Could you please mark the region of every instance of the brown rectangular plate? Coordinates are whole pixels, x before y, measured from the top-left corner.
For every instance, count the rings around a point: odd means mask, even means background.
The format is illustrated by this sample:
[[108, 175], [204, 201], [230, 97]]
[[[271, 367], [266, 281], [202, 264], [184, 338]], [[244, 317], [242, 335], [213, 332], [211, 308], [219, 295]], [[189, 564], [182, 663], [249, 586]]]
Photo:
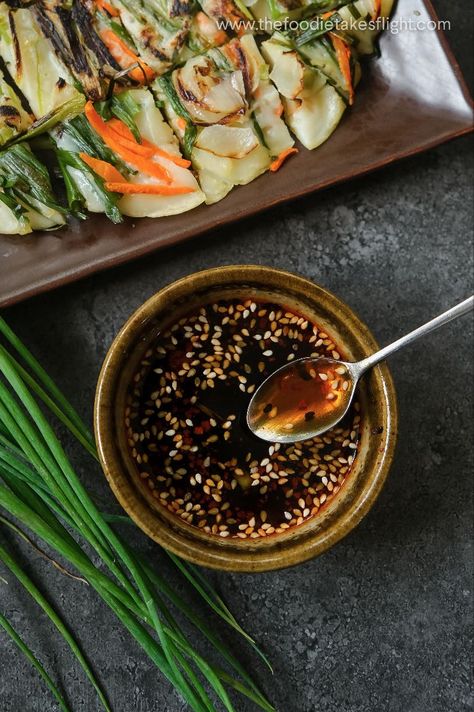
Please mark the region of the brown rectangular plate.
[[[312, 152], [303, 149], [277, 173], [264, 175], [248, 185], [236, 188], [222, 201], [212, 206], [203, 206], [182, 215], [159, 219], [127, 220], [117, 227], [100, 215], [52, 233], [38, 233], [25, 237], [0, 236], [0, 305], [7, 305], [102, 269], [116, 265], [165, 246], [178, 242], [292, 199], [371, 171], [469, 132], [472, 127], [472, 104], [458, 67], [441, 31], [404, 31], [398, 34], [386, 33], [381, 39], [382, 58], [370, 61], [364, 69], [364, 79], [358, 90], [355, 107], [347, 112], [336, 132], [323, 146]], [[429, 0], [398, 0], [395, 19], [432, 20], [437, 18]]]

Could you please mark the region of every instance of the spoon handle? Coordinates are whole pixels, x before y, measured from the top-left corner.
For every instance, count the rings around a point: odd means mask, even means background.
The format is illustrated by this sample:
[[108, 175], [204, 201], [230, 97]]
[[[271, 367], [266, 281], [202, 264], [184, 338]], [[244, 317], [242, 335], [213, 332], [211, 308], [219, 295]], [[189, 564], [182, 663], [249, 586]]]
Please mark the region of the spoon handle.
[[403, 347], [449, 322], [473, 310], [474, 306], [474, 296], [472, 296], [440, 315], [390, 344], [358, 363], [361, 374], [371, 367], [375, 365]]

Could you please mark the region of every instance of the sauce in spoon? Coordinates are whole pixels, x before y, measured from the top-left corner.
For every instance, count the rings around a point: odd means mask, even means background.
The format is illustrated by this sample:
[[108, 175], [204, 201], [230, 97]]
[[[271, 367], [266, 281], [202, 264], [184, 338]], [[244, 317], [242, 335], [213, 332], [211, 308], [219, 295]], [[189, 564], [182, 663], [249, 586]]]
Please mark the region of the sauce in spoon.
[[292, 442], [306, 439], [328, 429], [344, 415], [350, 403], [353, 393], [353, 379], [346, 365], [342, 362], [323, 357], [318, 359], [303, 359], [293, 362], [292, 367], [285, 366], [270, 377], [260, 386], [257, 397], [253, 401], [254, 407], [250, 407], [247, 416], [248, 425], [254, 434], [267, 441]]

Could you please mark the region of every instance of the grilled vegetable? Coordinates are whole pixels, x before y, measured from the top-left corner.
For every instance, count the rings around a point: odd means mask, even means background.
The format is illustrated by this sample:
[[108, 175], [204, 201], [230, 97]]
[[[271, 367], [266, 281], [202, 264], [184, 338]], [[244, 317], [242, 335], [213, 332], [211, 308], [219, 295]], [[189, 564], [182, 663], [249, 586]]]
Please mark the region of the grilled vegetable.
[[193, 9], [191, 0], [111, 0], [110, 4], [118, 13], [118, 17], [130, 37], [132, 37], [140, 60], [159, 75], [167, 71], [175, 62], [179, 61], [180, 52], [184, 48], [192, 18]]
[[[383, 25], [381, 21], [389, 17], [395, 0], [358, 0], [354, 2], [338, 3], [337, 9], [326, 13], [307, 16], [301, 21], [299, 30], [292, 30], [288, 35], [293, 38], [296, 46], [301, 47], [333, 32], [351, 46], [353, 54], [360, 56], [374, 54], [376, 50], [376, 42]], [[314, 12], [314, 6], [310, 5], [308, 9]]]
[[201, 54], [213, 47], [217, 47], [227, 42], [230, 38], [223, 29], [220, 29], [215, 19], [207, 15], [201, 9], [193, 15], [186, 43], [187, 47], [182, 50], [179, 57], [185, 60], [196, 54]]
[[[341, 36], [331, 31], [325, 35], [302, 44], [294, 43], [294, 48], [304, 63], [318, 70], [325, 79], [327, 83], [334, 87], [346, 104], [352, 104], [354, 100], [354, 88], [360, 79], [361, 71], [352, 46]], [[287, 44], [288, 40], [281, 35], [276, 35], [271, 39]]]
[[266, 32], [271, 32], [271, 22], [277, 20], [281, 22], [286, 19], [296, 20], [309, 15], [313, 16], [317, 15], [322, 16], [346, 5], [352, 0], [256, 0], [254, 2], [246, 3], [250, 9], [253, 16], [263, 24]]
[[48, 230], [62, 226], [65, 222], [64, 215], [66, 211], [57, 201], [53, 193], [48, 172], [44, 165], [40, 162], [26, 144], [19, 144], [0, 152], [0, 212], [2, 219], [2, 232], [9, 234], [25, 234], [34, 229]]
[[262, 52], [272, 68], [270, 76], [281, 94], [284, 106], [286, 122], [302, 144], [309, 149], [314, 149], [328, 139], [337, 126], [346, 108], [346, 104], [339, 93], [320, 70], [307, 64], [296, 50], [273, 39], [263, 43]]
[[57, 142], [58, 146], [57, 153], [58, 162], [61, 169], [66, 186], [69, 206], [75, 217], [86, 218], [85, 209], [98, 213], [105, 213], [110, 220], [116, 224], [122, 222], [122, 215], [117, 206], [117, 196], [106, 189], [103, 179], [94, 172], [80, 157], [73, 144], [73, 150], [58, 147], [71, 145], [60, 135]]
[[[235, 185], [248, 183], [267, 170], [276, 171], [296, 150], [287, 125], [306, 148], [316, 148], [334, 132], [347, 106], [354, 102], [354, 93], [361, 74], [359, 57], [374, 52], [379, 28], [375, 20], [389, 15], [394, 0], [198, 0], [123, 0], [0, 0], [0, 145], [14, 146], [48, 131], [53, 140], [71, 214], [83, 219], [90, 212], [103, 212], [114, 222], [121, 222], [123, 215], [155, 217], [183, 212], [203, 202], [213, 203], [223, 198]], [[63, 211], [52, 194], [48, 173], [25, 144], [0, 153], [0, 214], [4, 231], [25, 233], [36, 227], [52, 228], [64, 223]], [[250, 31], [253, 18], [266, 21], [261, 30], [270, 31], [268, 20], [297, 19], [296, 27], [277, 32], [261, 44], [261, 54]], [[12, 168], [13, 164], [28, 168], [24, 174]], [[189, 168], [191, 163], [201, 185], [202, 191]], [[164, 108], [170, 127], [164, 120], [159, 108]]]
[[36, 119], [49, 115], [60, 106], [80, 96], [73, 84], [73, 78], [66, 67], [55, 54], [48, 39], [43, 35], [30, 9], [11, 10], [5, 3], [0, 3], [0, 26], [2, 30], [2, 40], [0, 44], [0, 53], [14, 82], [26, 99]]
[[[122, 67], [95, 28], [92, 14], [88, 8], [88, 0], [73, 0], [67, 3], [62, 0], [37, 0], [31, 8], [44, 36], [49, 40], [57, 56], [64, 62], [87, 97], [95, 101], [106, 96], [111, 79], [119, 73]], [[130, 80], [125, 76], [120, 78], [121, 83], [130, 84]]]
[[0, 220], [2, 228], [2, 234], [9, 235], [19, 234], [24, 235], [32, 232], [32, 227], [27, 217], [25, 208], [15, 199], [4, 193], [0, 186]]
[[200, 4], [205, 13], [215, 21], [224, 29], [233, 34], [241, 35], [249, 30], [249, 24], [253, 19], [253, 15], [242, 0], [201, 0]]
[[3, 73], [0, 68], [0, 146], [6, 143], [26, 131], [33, 122], [35, 117], [32, 114], [24, 105], [20, 97], [6, 80]]
[[268, 79], [268, 69], [251, 35], [247, 35], [190, 60], [170, 75], [162, 78], [156, 83], [156, 89], [165, 106], [168, 118], [198, 173], [200, 184], [206, 195], [206, 203], [213, 203], [223, 198], [236, 184], [246, 184], [269, 168], [272, 158], [294, 143], [281, 118], [282, 108], [278, 94]]
[[85, 99], [82, 94], [78, 94], [71, 99], [53, 110], [49, 113], [34, 121], [23, 136], [17, 140], [30, 140], [38, 136], [47, 132], [59, 123], [66, 121], [78, 115], [84, 109]]
[[[389, 18], [394, 4], [394, 0], [357, 0], [338, 11], [342, 22], [351, 23], [350, 28], [346, 30], [347, 35], [352, 38], [354, 48], [358, 55], [373, 55], [376, 51], [376, 42], [382, 26], [377, 26], [375, 21], [380, 18]], [[374, 27], [370, 27], [370, 23], [374, 23]]]
[[[136, 89], [114, 97], [105, 105], [94, 106], [88, 102], [85, 116], [77, 117], [54, 131], [53, 136], [58, 148], [58, 158], [65, 177], [71, 209], [81, 214], [85, 208], [93, 212], [105, 212], [112, 221], [119, 222], [122, 214], [137, 217], [157, 217], [184, 212], [200, 204], [205, 199], [194, 177], [188, 169], [189, 163], [181, 157], [176, 139], [155, 104], [152, 94], [147, 89]], [[128, 123], [120, 120], [128, 112]]]

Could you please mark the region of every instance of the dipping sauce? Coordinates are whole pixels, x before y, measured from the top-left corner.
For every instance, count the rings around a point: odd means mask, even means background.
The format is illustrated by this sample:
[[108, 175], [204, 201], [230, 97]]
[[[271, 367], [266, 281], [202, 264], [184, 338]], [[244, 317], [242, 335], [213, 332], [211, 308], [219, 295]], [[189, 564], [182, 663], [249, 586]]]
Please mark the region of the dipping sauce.
[[354, 402], [339, 426], [315, 438], [291, 444], [272, 444], [255, 437], [246, 426], [246, 412], [252, 393], [275, 369], [294, 359], [312, 356], [324, 356], [340, 360], [340, 350], [328, 334], [304, 317], [279, 304], [245, 299], [222, 299], [190, 312], [157, 336], [144, 355], [128, 392], [125, 419], [128, 445], [141, 477], [159, 503], [185, 522], [211, 535], [254, 539], [281, 533], [314, 517], [339, 490], [349, 475], [358, 451], [360, 421], [359, 404]]

